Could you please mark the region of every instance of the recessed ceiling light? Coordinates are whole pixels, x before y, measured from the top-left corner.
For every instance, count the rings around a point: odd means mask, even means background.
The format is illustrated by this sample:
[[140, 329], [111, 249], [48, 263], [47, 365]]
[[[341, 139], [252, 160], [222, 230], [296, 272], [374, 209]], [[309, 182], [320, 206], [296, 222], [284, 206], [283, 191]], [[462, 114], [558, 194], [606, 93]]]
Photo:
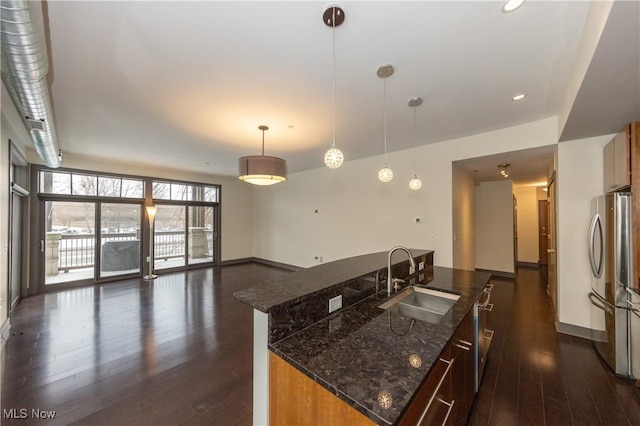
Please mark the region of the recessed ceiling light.
[[523, 99], [528, 95], [525, 94], [519, 94], [512, 97], [513, 102], [514, 101], [519, 101]]
[[504, 4], [502, 8], [502, 12], [505, 13], [509, 13], [514, 11], [520, 7], [524, 4], [525, 0], [507, 0]]

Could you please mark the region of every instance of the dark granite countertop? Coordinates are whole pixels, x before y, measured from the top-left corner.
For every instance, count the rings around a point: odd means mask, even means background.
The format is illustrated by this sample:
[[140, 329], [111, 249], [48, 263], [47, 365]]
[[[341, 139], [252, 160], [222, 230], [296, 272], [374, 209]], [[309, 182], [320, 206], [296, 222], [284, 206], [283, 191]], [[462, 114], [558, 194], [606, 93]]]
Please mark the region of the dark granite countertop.
[[[273, 309], [285, 303], [293, 303], [325, 289], [365, 275], [373, 271], [386, 268], [388, 252], [380, 252], [371, 254], [361, 255], [319, 265], [261, 283], [234, 293], [236, 299], [249, 305], [255, 309], [268, 313]], [[416, 257], [433, 252], [428, 250], [411, 249], [412, 254]], [[398, 255], [393, 258], [393, 265], [407, 260], [405, 255]]]
[[[412, 320], [379, 308], [380, 303], [387, 299], [386, 291], [382, 291], [337, 312], [283, 339], [269, 345], [269, 349], [286, 360], [309, 377], [379, 424], [391, 424], [396, 423], [450, 339], [490, 278], [491, 274], [437, 267], [433, 267], [433, 280], [415, 284], [460, 294], [460, 298], [437, 325], [418, 321], [411, 326]], [[328, 268], [321, 271], [314, 267], [319, 274], [307, 278], [317, 277], [326, 286], [328, 280], [342, 280], [341, 272]], [[277, 294], [272, 297], [254, 301], [256, 309], [267, 312], [270, 306], [279, 301]], [[357, 267], [363, 259], [354, 258], [350, 266]], [[292, 290], [288, 290], [282, 298], [291, 297]], [[387, 264], [383, 253], [378, 261]], [[378, 401], [391, 402], [390, 406], [386, 407]], [[356, 270], [354, 274], [362, 274], [368, 271]], [[305, 278], [299, 278], [302, 285]]]

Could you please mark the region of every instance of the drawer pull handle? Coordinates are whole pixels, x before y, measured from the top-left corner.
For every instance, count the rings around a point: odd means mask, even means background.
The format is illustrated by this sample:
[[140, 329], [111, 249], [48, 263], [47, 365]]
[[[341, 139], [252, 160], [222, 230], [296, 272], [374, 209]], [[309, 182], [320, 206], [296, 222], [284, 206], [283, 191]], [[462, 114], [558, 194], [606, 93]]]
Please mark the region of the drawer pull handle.
[[488, 304], [482, 308], [484, 310], [490, 312], [492, 312], [492, 310], [494, 306], [494, 304]]
[[468, 351], [471, 349], [467, 346], [456, 344], [453, 345], [455, 346], [466, 351]]
[[484, 332], [484, 338], [489, 340], [493, 340], [492, 339], [494, 333], [494, 330], [490, 330], [486, 329]]
[[442, 423], [442, 425], [445, 425], [447, 422], [455, 402], [455, 400], [452, 400], [451, 403], [448, 403], [440, 398], [437, 398], [438, 401], [443, 404], [449, 407], [446, 415]]
[[447, 364], [447, 367], [440, 380], [429, 401], [420, 418], [416, 424], [420, 424], [423, 420], [434, 400], [439, 399], [437, 396], [440, 388], [448, 374], [456, 358], [453, 358], [449, 361], [439, 357], [439, 360]]
[[627, 303], [630, 305], [629, 307], [632, 313], [638, 317], [640, 317], [640, 306], [628, 300], [627, 299]]

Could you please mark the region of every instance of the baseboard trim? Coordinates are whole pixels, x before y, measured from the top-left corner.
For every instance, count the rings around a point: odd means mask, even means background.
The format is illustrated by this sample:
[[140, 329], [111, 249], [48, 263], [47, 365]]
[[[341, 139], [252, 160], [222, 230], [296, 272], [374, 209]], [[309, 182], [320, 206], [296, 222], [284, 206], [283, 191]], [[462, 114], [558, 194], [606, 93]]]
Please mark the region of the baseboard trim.
[[539, 268], [539, 264], [536, 262], [520, 262], [520, 261], [516, 263], [516, 266], [521, 267], [532, 268], [537, 269]]
[[243, 258], [233, 259], [221, 261], [219, 265], [222, 266], [236, 265], [241, 264], [252, 263], [254, 258], [250, 257], [246, 258]]
[[589, 340], [591, 340], [592, 336], [592, 329], [584, 327], [571, 324], [561, 323], [563, 322], [556, 321], [556, 330], [560, 333], [582, 338]]
[[242, 258], [226, 260], [220, 262], [220, 266], [226, 266], [243, 264], [252, 263], [256, 263], [287, 270], [292, 271], [297, 271], [301, 270], [305, 268], [283, 263], [260, 258], [254, 257], [248, 257], [246, 258]]
[[269, 260], [260, 258], [253, 257], [252, 260], [253, 262], [265, 265], [283, 269], [291, 271], [297, 271], [301, 270], [306, 269], [306, 268], [274, 261]]
[[508, 278], [515, 279], [515, 273], [511, 273], [502, 271], [497, 271], [484, 269], [476, 268], [475, 271], [480, 272], [484, 272], [492, 274], [493, 277]]

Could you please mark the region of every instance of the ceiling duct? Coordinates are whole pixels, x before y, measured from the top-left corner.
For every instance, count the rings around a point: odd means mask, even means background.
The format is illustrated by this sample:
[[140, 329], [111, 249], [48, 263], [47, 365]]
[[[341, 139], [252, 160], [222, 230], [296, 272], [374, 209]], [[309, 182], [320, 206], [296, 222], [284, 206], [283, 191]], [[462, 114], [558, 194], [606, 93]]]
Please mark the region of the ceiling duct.
[[36, 151], [47, 166], [54, 168], [60, 167], [59, 150], [54, 124], [52, 107], [47, 79], [49, 65], [47, 51], [42, 8], [42, 3], [38, 1], [16, 0], [1, 0], [0, 5], [1, 65], [2, 80], [19, 112], [35, 146]]

